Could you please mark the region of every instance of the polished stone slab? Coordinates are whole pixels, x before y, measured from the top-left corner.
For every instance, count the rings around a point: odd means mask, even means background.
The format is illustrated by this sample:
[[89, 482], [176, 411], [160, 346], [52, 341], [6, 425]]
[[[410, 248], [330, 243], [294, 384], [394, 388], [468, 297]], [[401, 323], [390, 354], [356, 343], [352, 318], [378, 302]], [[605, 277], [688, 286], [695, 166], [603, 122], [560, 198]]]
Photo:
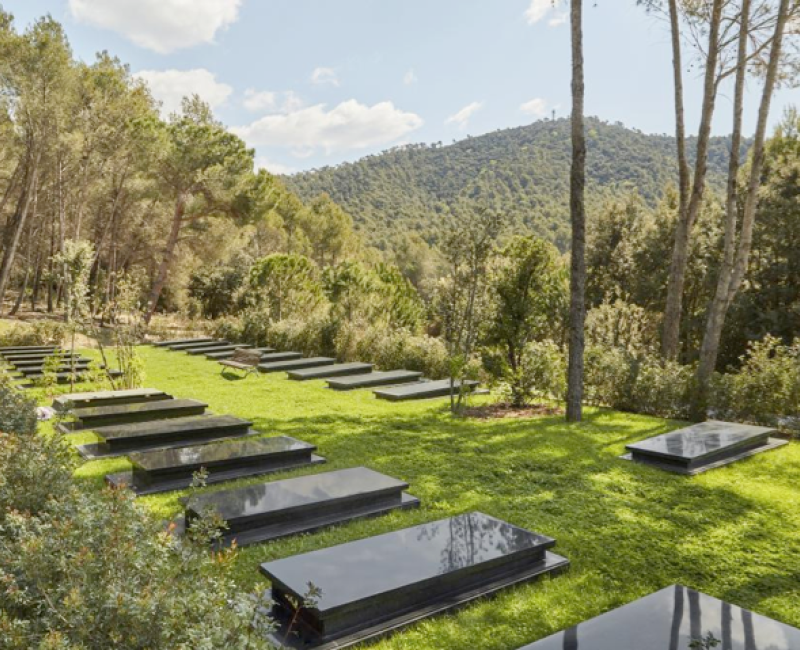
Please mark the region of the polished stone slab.
[[519, 650], [688, 650], [699, 641], [718, 641], [717, 645], [699, 645], [695, 647], [723, 650], [797, 650], [800, 646], [800, 630], [685, 587], [674, 585], [522, 648]]
[[185, 522], [190, 522], [202, 512], [213, 511], [227, 523], [228, 528], [223, 531], [222, 544], [227, 545], [236, 540], [237, 545], [242, 546], [315, 530], [326, 526], [386, 513], [399, 508], [416, 507], [420, 502], [414, 497], [403, 492], [409, 484], [364, 467], [359, 467], [294, 478], [193, 497], [186, 502]]
[[46, 346], [10, 346], [0, 347], [0, 355], [5, 356], [16, 353], [45, 352], [51, 352], [60, 349], [58, 346], [50, 345]]
[[[388, 633], [408, 624], [461, 605], [509, 586], [564, 569], [569, 565], [566, 559], [550, 552], [556, 540], [478, 512], [473, 512], [262, 564], [261, 571], [271, 582], [271, 597], [275, 603], [273, 614], [283, 627], [269, 639], [279, 647], [304, 648], [344, 648]], [[310, 583], [321, 590], [315, 607], [296, 611], [292, 601], [301, 603]], [[286, 624], [296, 615], [294, 633], [287, 635]]]
[[10, 364], [17, 364], [21, 362], [33, 362], [38, 361], [42, 362], [45, 360], [59, 353], [62, 359], [67, 359], [81, 356], [80, 353], [71, 353], [63, 351], [58, 353], [54, 352], [38, 353], [9, 354], [3, 357], [6, 362]]
[[190, 338], [176, 339], [157, 342], [153, 344], [156, 347], [169, 347], [175, 345], [190, 343], [201, 343], [214, 341], [213, 337], [198, 337], [194, 338]]
[[214, 352], [232, 352], [238, 349], [249, 349], [253, 347], [248, 344], [219, 344], [215, 345], [211, 344], [206, 347], [193, 348], [187, 351], [189, 355], [203, 355]]
[[97, 458], [123, 455], [133, 452], [139, 452], [194, 445], [207, 442], [256, 434], [250, 428], [252, 422], [229, 415], [206, 415], [190, 416], [93, 428], [92, 432], [103, 440], [99, 443], [92, 443], [78, 447], [78, 451], [86, 458]]
[[197, 400], [180, 398], [182, 399], [161, 400], [150, 402], [89, 407], [73, 410], [75, 421], [69, 429], [76, 430], [131, 423], [204, 414], [207, 404]]
[[302, 359], [303, 357], [302, 353], [294, 351], [274, 351], [272, 352], [265, 352], [261, 357], [262, 363], [269, 363]]
[[207, 471], [206, 485], [225, 481], [299, 468], [314, 464], [324, 463], [325, 459], [314, 454], [316, 446], [285, 436], [267, 438], [234, 440], [212, 444], [198, 445], [140, 453], [128, 454], [133, 467], [132, 471], [106, 475], [106, 480], [111, 485], [129, 487], [139, 496], [191, 487], [193, 473], [203, 468]]
[[335, 359], [326, 357], [314, 357], [310, 358], [302, 358], [294, 360], [278, 361], [271, 361], [263, 362], [258, 365], [258, 370], [265, 373], [274, 372], [287, 372], [300, 369], [334, 365], [336, 361]]
[[211, 339], [213, 340], [197, 342], [198, 341], [175, 344], [168, 346], [171, 351], [187, 351], [193, 349], [206, 347], [206, 348], [218, 345], [228, 345], [230, 342], [226, 340], [221, 340]]
[[[65, 372], [71, 372], [72, 370], [81, 371], [88, 370], [92, 363], [91, 359], [81, 359], [74, 362], [66, 362], [50, 370], [58, 373]], [[20, 365], [14, 367], [13, 371], [23, 375], [42, 374], [46, 368], [42, 363], [37, 365]]]
[[64, 394], [54, 398], [53, 407], [57, 412], [66, 412], [72, 409], [125, 404], [131, 404], [172, 399], [172, 396], [158, 389], [152, 388], [139, 388], [133, 389], [94, 391]]
[[336, 390], [350, 390], [364, 388], [376, 387], [417, 382], [422, 378], [422, 372], [403, 370], [394, 370], [392, 371], [375, 372], [331, 379], [327, 381], [329, 387]]
[[342, 376], [362, 374], [370, 372], [373, 368], [373, 364], [353, 362], [354, 363], [345, 363], [319, 367], [302, 369], [289, 372], [288, 375], [290, 379], [299, 381], [319, 379]]
[[[59, 372], [54, 374], [56, 383], [62, 384], [69, 383], [73, 378], [78, 382], [83, 381], [83, 376], [87, 369], [77, 369], [75, 373], [69, 372]], [[19, 377], [20, 382], [25, 382], [16, 384], [22, 387], [28, 387], [32, 386], [34, 381], [44, 377], [44, 373], [35, 373]], [[122, 372], [118, 370], [103, 370], [104, 377], [109, 375], [114, 378], [122, 376]]]
[[[377, 398], [393, 401], [397, 401], [423, 399], [446, 396], [450, 395], [451, 387], [449, 379], [403, 385], [375, 390], [374, 393]], [[469, 391], [474, 391], [480, 383], [478, 381], [468, 380], [463, 383]], [[456, 392], [460, 384], [457, 380], [454, 384]]]
[[[220, 351], [208, 352], [205, 353], [206, 358], [214, 360], [222, 360], [229, 359], [234, 356], [235, 349], [234, 349]], [[252, 348], [253, 351], [261, 353], [263, 355], [274, 351], [274, 348], [265, 347], [260, 348]]]
[[681, 429], [657, 436], [625, 446], [630, 453], [624, 456], [625, 459], [652, 465], [666, 470], [684, 474], [692, 475], [731, 463], [754, 454], [781, 446], [788, 442], [770, 437], [776, 430], [771, 428], [710, 420]]

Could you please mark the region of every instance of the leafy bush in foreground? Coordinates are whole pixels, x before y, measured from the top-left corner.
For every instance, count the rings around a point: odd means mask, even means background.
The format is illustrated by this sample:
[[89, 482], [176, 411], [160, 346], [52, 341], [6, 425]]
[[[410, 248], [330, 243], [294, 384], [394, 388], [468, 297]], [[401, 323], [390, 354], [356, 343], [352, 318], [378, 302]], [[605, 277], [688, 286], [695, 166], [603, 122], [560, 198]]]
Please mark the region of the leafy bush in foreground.
[[2, 434], [0, 441], [0, 633], [3, 648], [18, 650], [34, 648], [82, 650], [175, 648], [191, 650], [221, 648], [248, 650], [267, 647], [261, 633], [271, 621], [255, 613], [258, 599], [237, 592], [227, 573], [236, 551], [209, 553], [207, 540], [177, 539], [164, 530], [162, 523], [151, 519], [127, 490], [97, 489], [76, 484], [71, 477], [70, 451], [62, 440], [24, 432]]

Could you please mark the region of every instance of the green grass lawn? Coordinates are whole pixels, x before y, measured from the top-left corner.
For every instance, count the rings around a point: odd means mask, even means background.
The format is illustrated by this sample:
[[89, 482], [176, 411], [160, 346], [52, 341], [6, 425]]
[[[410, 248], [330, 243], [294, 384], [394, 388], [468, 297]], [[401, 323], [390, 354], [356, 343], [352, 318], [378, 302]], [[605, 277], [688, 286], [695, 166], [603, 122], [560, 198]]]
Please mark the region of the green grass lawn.
[[[256, 569], [260, 563], [470, 511], [478, 510], [556, 538], [556, 551], [572, 561], [570, 572], [506, 591], [448, 615], [434, 617], [372, 646], [382, 649], [510, 650], [677, 582], [796, 626], [800, 626], [800, 444], [793, 444], [691, 479], [619, 460], [625, 444], [676, 428], [680, 423], [598, 409], [589, 410], [584, 424], [568, 425], [559, 417], [519, 420], [472, 421], [451, 418], [445, 399], [405, 404], [376, 400], [369, 391], [341, 393], [326, 390], [324, 382], [292, 382], [280, 374], [237, 379], [221, 377], [218, 364], [189, 355], [142, 347], [147, 375], [145, 385], [208, 402], [211, 411], [249, 418], [264, 435], [286, 434], [316, 444], [329, 463], [304, 470], [272, 475], [269, 480], [363, 465], [409, 482], [409, 492], [421, 499], [423, 507], [244, 549], [236, 562], [236, 579], [246, 591], [265, 583]], [[76, 475], [101, 487], [105, 473], [126, 468], [127, 461], [115, 459], [84, 464]], [[140, 499], [158, 517], [178, 514], [180, 492]], [[72, 434], [75, 445], [86, 441], [92, 435]], [[260, 479], [207, 488], [211, 492]]]

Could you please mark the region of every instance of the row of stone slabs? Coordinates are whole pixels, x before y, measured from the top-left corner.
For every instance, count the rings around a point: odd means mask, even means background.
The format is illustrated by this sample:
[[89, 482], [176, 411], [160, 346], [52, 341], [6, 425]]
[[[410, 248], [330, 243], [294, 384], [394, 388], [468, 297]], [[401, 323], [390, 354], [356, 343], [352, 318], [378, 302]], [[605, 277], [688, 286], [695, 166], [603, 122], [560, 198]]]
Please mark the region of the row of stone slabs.
[[[31, 381], [42, 377], [44, 373], [46, 360], [56, 354], [62, 354], [62, 365], [52, 369], [57, 382], [64, 383], [75, 377], [79, 378], [90, 369], [93, 360], [60, 349], [56, 346], [17, 346], [0, 349], [0, 355], [13, 372], [17, 375], [16, 379], [25, 382], [22, 386], [29, 386]], [[107, 374], [113, 377], [121, 376], [121, 372], [117, 370], [106, 370]]]
[[[373, 372], [373, 364], [359, 362], [341, 363], [330, 357], [318, 357], [304, 358], [300, 352], [277, 352], [269, 348], [255, 348], [262, 353], [258, 371], [265, 373], [286, 372], [291, 380], [305, 380], [326, 379], [329, 387], [335, 390], [348, 390], [368, 388], [375, 388], [374, 393], [377, 398], [393, 401], [401, 401], [434, 398], [449, 395], [453, 389], [459, 390], [462, 383], [458, 381], [451, 385], [450, 380], [425, 381], [420, 372], [401, 370]], [[158, 343], [157, 346], [196, 355], [203, 354], [208, 358], [217, 360], [230, 357], [235, 349], [251, 347], [246, 345], [232, 344], [225, 340], [201, 339], [180, 339]], [[464, 388], [470, 392], [478, 389], [479, 381], [464, 381]]]
[[[567, 568], [568, 561], [550, 552], [554, 540], [479, 513], [472, 513], [261, 566], [271, 580], [276, 614], [286, 624], [295, 614], [287, 610], [295, 589], [301, 589], [299, 603], [309, 579], [323, 588], [323, 599], [313, 611], [300, 611], [298, 635], [281, 640], [295, 647], [341, 647], [520, 582]], [[364, 467], [359, 467], [271, 482], [191, 497], [185, 504], [185, 517], [177, 523], [177, 531], [210, 508], [227, 523], [219, 544], [252, 544], [419, 505], [419, 499], [407, 493], [408, 483]], [[139, 495], [188, 487], [193, 472], [205, 467], [210, 483], [324, 461], [313, 453], [316, 447], [287, 437], [254, 439], [240, 438], [215, 445], [197, 445], [130, 453], [131, 445], [141, 448], [142, 440], [190, 418], [126, 423], [92, 429], [120, 452], [129, 454], [134, 470], [106, 477], [111, 484], [132, 487]], [[113, 391], [62, 397], [53, 406], [61, 412], [71, 410], [77, 421], [69, 430], [91, 427], [91, 423], [174, 412], [176, 400], [151, 388], [138, 391]], [[159, 435], [160, 442], [179, 442]]]
[[[285, 628], [274, 633], [273, 642], [291, 648], [343, 648], [522, 581], [566, 568], [569, 561], [551, 552], [555, 540], [479, 513], [471, 513], [261, 565], [261, 571], [271, 580], [275, 615]], [[185, 503], [186, 523], [210, 508], [229, 523], [220, 543], [246, 545], [403, 508], [416, 507], [420, 501], [405, 492], [408, 484], [365, 468], [354, 468], [197, 496]], [[699, 624], [700, 611], [732, 607], [681, 587], [674, 587], [529, 646], [526, 650], [548, 650], [552, 648], [587, 648], [591, 650], [666, 648], [664, 640], [684, 639], [687, 644], [700, 638], [699, 632], [715, 632], [711, 624]], [[142, 495], [158, 487], [175, 490], [188, 484], [187, 473], [206, 466], [212, 482], [237, 477], [266, 458], [267, 448], [286, 448], [302, 464], [315, 447], [292, 439], [274, 438], [162, 450], [151, 454], [130, 454], [135, 469], [126, 476], [108, 476], [111, 483], [132, 485]], [[789, 645], [774, 645], [779, 650], [794, 648], [798, 631], [739, 609], [745, 634], [739, 635], [723, 615], [718, 639], [750, 639], [745, 645], [726, 644], [725, 648], [754, 650], [754, 639], [771, 640], [778, 631]], [[716, 435], [721, 445], [739, 443], [725, 423], [708, 423], [706, 434]], [[314, 608], [293, 611], [301, 601], [310, 581], [323, 593]], [[627, 618], [638, 623], [648, 621], [646, 637], [632, 637], [628, 629], [616, 623]], [[94, 399], [126, 401], [136, 398], [135, 391], [95, 394]], [[92, 405], [92, 399], [74, 397], [53, 405], [61, 411], [68, 404]], [[138, 394], [143, 400], [158, 401], [158, 392], [147, 388]], [[672, 602], [669, 629], [664, 613]], [[288, 621], [293, 621], [293, 635], [286, 635]], [[694, 434], [703, 437], [703, 429], [694, 429]]]

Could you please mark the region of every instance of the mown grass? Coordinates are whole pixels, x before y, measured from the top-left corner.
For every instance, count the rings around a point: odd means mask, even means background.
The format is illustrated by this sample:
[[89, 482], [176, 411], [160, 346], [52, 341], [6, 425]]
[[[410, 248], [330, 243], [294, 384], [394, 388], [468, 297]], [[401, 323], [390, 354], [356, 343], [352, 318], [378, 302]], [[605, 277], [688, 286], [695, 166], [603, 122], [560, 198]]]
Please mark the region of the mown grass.
[[[338, 393], [325, 389], [323, 382], [292, 382], [279, 375], [238, 378], [220, 376], [218, 364], [184, 354], [142, 347], [147, 371], [146, 385], [208, 402], [211, 411], [249, 418], [264, 435], [290, 435], [315, 444], [329, 463], [309, 469], [273, 475], [269, 480], [363, 465], [410, 482], [410, 492], [422, 500], [421, 508], [243, 549], [236, 565], [236, 581], [247, 591], [264, 583], [257, 570], [259, 563], [477, 509], [556, 538], [557, 552], [572, 560], [569, 573], [503, 592], [495, 598], [480, 601], [453, 614], [431, 618], [372, 646], [379, 649], [510, 650], [671, 584], [678, 582], [800, 627], [800, 447], [797, 443], [691, 479], [619, 460], [625, 444], [675, 428], [681, 423], [599, 409], [589, 409], [585, 422], [569, 426], [559, 417], [519, 420], [474, 421], [453, 419], [442, 400], [398, 404], [375, 400], [369, 391]], [[127, 460], [117, 459], [84, 464], [77, 472], [79, 479], [102, 485], [104, 474], [126, 468]], [[157, 518], [178, 514], [180, 492], [141, 499]], [[88, 434], [72, 434], [70, 438], [76, 445], [92, 437]]]

